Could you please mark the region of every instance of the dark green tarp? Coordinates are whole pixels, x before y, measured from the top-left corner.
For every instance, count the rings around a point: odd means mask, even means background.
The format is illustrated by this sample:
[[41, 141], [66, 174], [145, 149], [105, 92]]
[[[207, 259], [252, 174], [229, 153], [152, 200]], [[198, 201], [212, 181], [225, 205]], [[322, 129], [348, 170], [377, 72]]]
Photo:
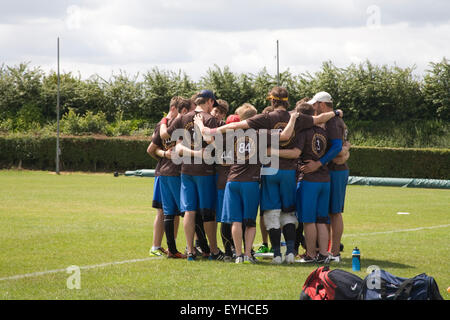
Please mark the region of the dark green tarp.
[[[370, 177], [364, 177], [350, 176], [348, 180], [348, 185], [356, 185], [379, 186], [394, 186], [399, 187], [422, 188], [429, 188], [450, 189], [450, 180], [425, 179], [409, 178], [392, 178]], [[153, 177], [154, 177], [155, 173], [155, 169], [140, 169], [142, 170], [128, 171], [125, 172], [125, 176]]]

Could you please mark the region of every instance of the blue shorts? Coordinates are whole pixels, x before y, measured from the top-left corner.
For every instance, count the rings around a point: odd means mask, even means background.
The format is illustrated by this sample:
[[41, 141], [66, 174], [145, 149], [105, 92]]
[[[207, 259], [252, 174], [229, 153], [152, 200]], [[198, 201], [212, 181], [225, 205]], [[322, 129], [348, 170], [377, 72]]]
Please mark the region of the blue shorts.
[[154, 181], [153, 196], [152, 207], [154, 208], [161, 209], [162, 207], [161, 189], [160, 186], [160, 176], [156, 176]]
[[180, 198], [181, 180], [180, 176], [160, 176], [160, 180], [162, 204], [164, 215], [180, 215]]
[[349, 174], [349, 170], [335, 171], [329, 170], [331, 180], [330, 193], [330, 202], [329, 213], [331, 214], [342, 213], [344, 210], [344, 204], [345, 200], [346, 188], [348, 181]]
[[230, 182], [227, 182], [225, 190], [223, 208], [223, 213], [222, 218], [224, 223], [243, 222], [246, 220], [256, 221], [257, 214], [258, 210], [260, 190], [259, 187], [259, 182], [241, 182], [234, 181]]
[[300, 210], [301, 214], [299, 217], [299, 221], [303, 223], [329, 223], [328, 211], [329, 207], [330, 191], [330, 182], [316, 182], [302, 181], [299, 189], [300, 195]]
[[215, 175], [203, 176], [193, 176], [185, 174], [181, 174], [180, 210], [182, 212], [191, 211], [195, 211], [200, 214], [205, 222], [215, 221], [216, 217], [215, 213], [216, 191], [216, 186]]
[[280, 170], [274, 175], [261, 175], [261, 209], [263, 211], [280, 209], [284, 212], [294, 212], [296, 205], [296, 170]]
[[217, 189], [216, 206], [216, 221], [219, 222], [224, 222], [222, 219], [223, 210], [223, 206], [224, 200], [225, 189]]

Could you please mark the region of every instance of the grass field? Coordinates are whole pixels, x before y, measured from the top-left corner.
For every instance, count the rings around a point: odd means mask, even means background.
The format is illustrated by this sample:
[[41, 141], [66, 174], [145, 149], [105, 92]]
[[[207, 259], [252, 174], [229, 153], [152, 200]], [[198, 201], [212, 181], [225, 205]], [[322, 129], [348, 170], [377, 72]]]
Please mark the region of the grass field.
[[[148, 259], [148, 250], [151, 245], [153, 222], [156, 212], [151, 207], [153, 178], [121, 177], [116, 178], [111, 174], [91, 174], [77, 173], [57, 175], [49, 172], [21, 171], [0, 171], [0, 299], [177, 299], [181, 300], [228, 299], [271, 299], [296, 300], [307, 275], [317, 266], [300, 264], [275, 266], [265, 262], [257, 265], [238, 265], [231, 263], [204, 261], [191, 262], [161, 258]], [[443, 297], [449, 299], [450, 274], [448, 265], [450, 258], [450, 190], [349, 186], [344, 216], [345, 226], [343, 262], [335, 267], [351, 272], [351, 249], [357, 245], [361, 250], [362, 271], [354, 273], [363, 278], [369, 266], [376, 265], [398, 276], [409, 277], [425, 272], [436, 279]], [[81, 267], [81, 289], [68, 290], [66, 282], [71, 275], [64, 270], [73, 265]], [[183, 230], [180, 226], [178, 247], [185, 247]], [[255, 243], [261, 243], [259, 231]], [[396, 212], [408, 212], [408, 215], [400, 215]]]

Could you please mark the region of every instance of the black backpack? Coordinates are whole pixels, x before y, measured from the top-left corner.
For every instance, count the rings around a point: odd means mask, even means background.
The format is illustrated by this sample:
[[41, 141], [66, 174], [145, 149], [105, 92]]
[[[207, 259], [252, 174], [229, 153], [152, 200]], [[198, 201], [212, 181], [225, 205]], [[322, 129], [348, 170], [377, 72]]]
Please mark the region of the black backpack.
[[412, 278], [404, 278], [395, 276], [384, 270], [378, 270], [374, 270], [364, 279], [359, 297], [360, 300], [443, 300], [443, 299], [439, 292], [438, 286], [434, 278], [426, 275], [425, 273], [420, 274]]
[[300, 296], [300, 300], [357, 300], [361, 290], [363, 280], [357, 276], [349, 272], [340, 269], [330, 270], [328, 266], [322, 266], [313, 271], [306, 280], [302, 288]]

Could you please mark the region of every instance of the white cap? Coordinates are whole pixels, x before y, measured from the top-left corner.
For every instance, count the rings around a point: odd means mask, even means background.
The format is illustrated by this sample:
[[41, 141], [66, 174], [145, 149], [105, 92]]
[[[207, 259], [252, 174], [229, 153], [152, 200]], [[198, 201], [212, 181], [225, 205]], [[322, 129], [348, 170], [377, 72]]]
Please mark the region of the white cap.
[[312, 105], [317, 102], [333, 102], [330, 94], [326, 92], [318, 92], [320, 93], [316, 93], [312, 99], [308, 101], [307, 102], [307, 103]]

